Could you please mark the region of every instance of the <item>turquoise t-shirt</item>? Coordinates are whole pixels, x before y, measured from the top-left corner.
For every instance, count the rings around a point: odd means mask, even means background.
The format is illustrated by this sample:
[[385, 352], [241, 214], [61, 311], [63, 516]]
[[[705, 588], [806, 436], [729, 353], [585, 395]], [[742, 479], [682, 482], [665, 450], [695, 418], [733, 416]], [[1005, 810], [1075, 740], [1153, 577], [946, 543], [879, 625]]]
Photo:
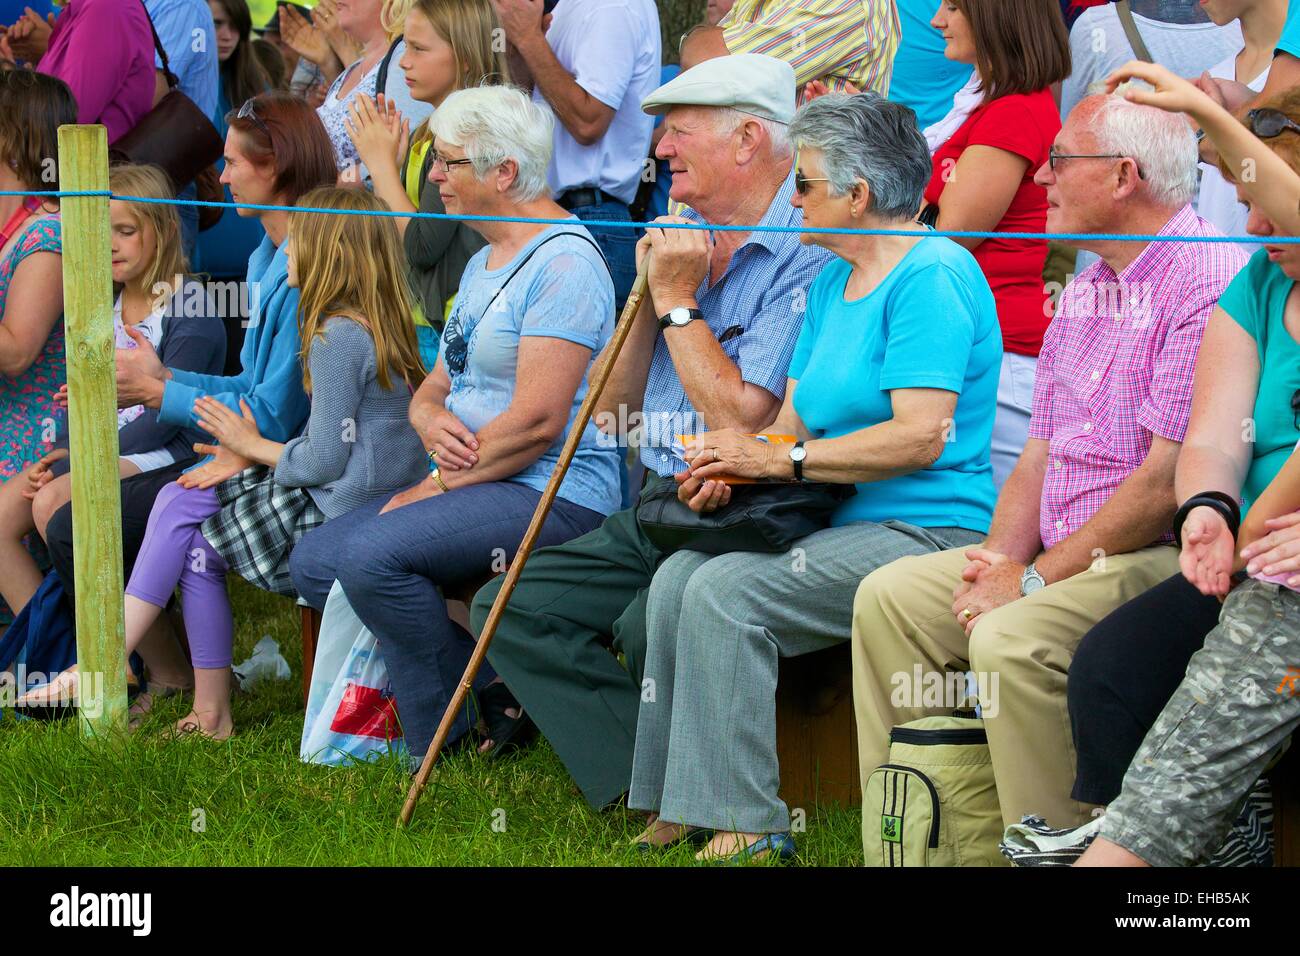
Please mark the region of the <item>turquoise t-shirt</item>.
[[[596, 246], [576, 235], [591, 236], [575, 217], [572, 225], [551, 225], [538, 234], [508, 263], [491, 271], [485, 267], [492, 247], [484, 247], [471, 258], [463, 272], [455, 304], [443, 332], [439, 355], [452, 383], [445, 406], [475, 433], [510, 407], [516, 388], [521, 338], [535, 336], [567, 340], [591, 349], [588, 374], [600, 350], [608, 343], [614, 329], [614, 294], [611, 276]], [[619, 450], [602, 442], [596, 425], [588, 421], [573, 461], [559, 490], [559, 496], [582, 507], [608, 515], [620, 506]], [[585, 374], [574, 396], [565, 432], [535, 461], [508, 479], [544, 491], [589, 386]]]
[[1266, 249], [1254, 254], [1220, 297], [1219, 306], [1256, 341], [1260, 364], [1260, 376], [1253, 413], [1255, 431], [1251, 462], [1242, 487], [1242, 498], [1247, 509], [1273, 479], [1294, 450], [1300, 437], [1291, 403], [1300, 385], [1300, 346], [1284, 325], [1284, 310], [1294, 282], [1275, 264], [1269, 261]]
[[1277, 43], [1276, 49], [1296, 57], [1300, 59], [1300, 0], [1290, 0], [1286, 21], [1281, 35]]
[[942, 34], [929, 23], [938, 8], [938, 0], [896, 0], [901, 32], [901, 38], [893, 64], [888, 99], [910, 107], [917, 115], [917, 125], [922, 130], [942, 119], [952, 108], [955, 94], [970, 80], [973, 66], [947, 59], [944, 54], [945, 44]]
[[944, 237], [924, 237], [874, 290], [861, 299], [846, 302], [844, 295], [851, 265], [839, 258], [827, 265], [809, 289], [806, 315], [790, 367], [789, 378], [797, 380], [793, 407], [814, 437], [839, 438], [893, 418], [889, 392], [894, 389], [929, 388], [951, 391], [959, 396], [943, 453], [930, 468], [879, 481], [857, 484], [857, 494], [839, 507], [831, 523], [837, 526], [859, 521], [901, 520], [922, 527], [959, 527], [982, 533], [988, 530], [996, 497], [989, 454], [1003, 349], [995, 302], [981, 269], [967, 249]]

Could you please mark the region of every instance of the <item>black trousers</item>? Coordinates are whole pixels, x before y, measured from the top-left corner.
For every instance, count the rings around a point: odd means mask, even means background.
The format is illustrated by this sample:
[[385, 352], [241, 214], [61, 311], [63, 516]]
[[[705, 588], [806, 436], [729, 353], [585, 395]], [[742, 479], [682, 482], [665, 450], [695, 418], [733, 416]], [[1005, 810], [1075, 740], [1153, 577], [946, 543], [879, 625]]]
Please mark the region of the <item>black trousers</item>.
[[1189, 661], [1218, 622], [1222, 605], [1217, 598], [1203, 596], [1179, 573], [1115, 610], [1084, 636], [1071, 663], [1068, 681], [1068, 701], [1077, 760], [1076, 782], [1072, 792], [1073, 800], [1105, 806], [1119, 795], [1125, 774], [1147, 733], [1183, 679]]
[[[149, 517], [156, 497], [165, 485], [177, 479], [196, 459], [191, 457], [172, 465], [121, 480], [121, 496], [124, 580], [128, 580], [143, 541]], [[54, 566], [63, 582], [70, 612], [74, 607], [75, 576], [74, 572], [72, 506], [70, 502], [52, 516], [46, 530], [46, 544]]]

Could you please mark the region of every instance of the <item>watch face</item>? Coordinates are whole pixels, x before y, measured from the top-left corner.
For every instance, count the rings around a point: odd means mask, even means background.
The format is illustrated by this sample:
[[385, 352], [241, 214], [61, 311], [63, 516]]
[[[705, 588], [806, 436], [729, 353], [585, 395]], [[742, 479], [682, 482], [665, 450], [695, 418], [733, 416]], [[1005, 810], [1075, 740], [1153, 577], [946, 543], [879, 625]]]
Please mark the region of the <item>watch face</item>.
[[1023, 593], [1028, 594], [1037, 591], [1045, 586], [1045, 581], [1035, 573], [1025, 577], [1022, 583], [1022, 589]]
[[692, 317], [689, 309], [679, 307], [670, 311], [669, 316], [669, 320], [672, 325], [680, 327], [689, 323]]
[[807, 453], [805, 447], [797, 446], [790, 450], [789, 455], [792, 461], [800, 462], [804, 461]]

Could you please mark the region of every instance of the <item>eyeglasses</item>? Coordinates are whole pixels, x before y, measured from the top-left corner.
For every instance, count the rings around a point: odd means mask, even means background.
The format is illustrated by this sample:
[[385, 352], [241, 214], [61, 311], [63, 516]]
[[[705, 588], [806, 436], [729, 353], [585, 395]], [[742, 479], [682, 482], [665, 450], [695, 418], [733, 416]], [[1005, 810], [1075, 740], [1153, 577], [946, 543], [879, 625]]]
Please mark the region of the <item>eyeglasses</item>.
[[[1131, 157], [1120, 154], [1066, 154], [1057, 151], [1056, 147], [1049, 147], [1049, 167], [1055, 173], [1059, 161], [1070, 159], [1133, 159]], [[1133, 160], [1140, 179], [1145, 179], [1144, 173], [1137, 161]]]
[[829, 182], [829, 179], [824, 177], [817, 177], [811, 178], [804, 176], [801, 170], [796, 169], [795, 176], [795, 188], [797, 193], [801, 196], [807, 195], [808, 189], [808, 184], [814, 182]]
[[268, 127], [257, 114], [254, 107], [254, 98], [250, 98], [241, 106], [237, 114], [237, 118], [242, 119], [250, 119], [270, 140], [271, 136]]
[[1248, 124], [1253, 134], [1264, 139], [1277, 137], [1287, 130], [1300, 133], [1300, 125], [1289, 118], [1280, 110], [1269, 108], [1262, 108], [1249, 111], [1247, 115]]
[[450, 167], [469, 164], [473, 161], [469, 158], [449, 160], [435, 151], [432, 155], [431, 167], [446, 173]]

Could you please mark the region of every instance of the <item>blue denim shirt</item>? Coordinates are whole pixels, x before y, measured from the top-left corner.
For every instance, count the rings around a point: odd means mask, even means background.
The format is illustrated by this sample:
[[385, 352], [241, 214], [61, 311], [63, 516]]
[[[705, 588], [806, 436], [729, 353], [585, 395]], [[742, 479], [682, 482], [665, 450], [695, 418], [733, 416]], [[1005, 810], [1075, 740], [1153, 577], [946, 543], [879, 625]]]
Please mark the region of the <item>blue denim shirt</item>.
[[[803, 245], [798, 233], [755, 232], [735, 251], [722, 278], [710, 287], [707, 276], [695, 295], [706, 322], [718, 338], [727, 357], [738, 366], [744, 381], [764, 388], [779, 399], [784, 397], [790, 360], [802, 325], [808, 290], [824, 265], [833, 257], [824, 248]], [[649, 369], [642, 410], [644, 433], [640, 457], [645, 467], [665, 477], [687, 468], [674, 449], [678, 435], [708, 430], [708, 423], [698, 416], [684, 390], [661, 332]], [[802, 226], [802, 214], [790, 202], [794, 187], [794, 168], [771, 202], [759, 226]], [[706, 221], [689, 207], [681, 215], [697, 223]]]

